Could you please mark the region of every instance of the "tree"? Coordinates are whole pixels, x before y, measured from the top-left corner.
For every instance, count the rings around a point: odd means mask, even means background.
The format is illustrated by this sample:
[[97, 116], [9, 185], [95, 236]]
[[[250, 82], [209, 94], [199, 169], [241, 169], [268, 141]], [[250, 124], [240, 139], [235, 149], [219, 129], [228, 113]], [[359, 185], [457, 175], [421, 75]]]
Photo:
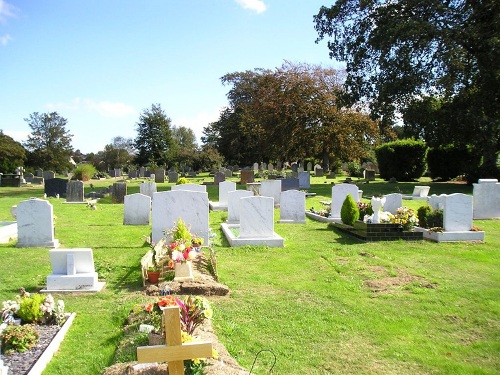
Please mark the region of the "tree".
[[172, 137], [171, 156], [170, 158], [177, 167], [186, 166], [193, 166], [196, 152], [198, 147], [196, 141], [196, 137], [192, 129], [187, 128], [182, 126], [178, 127], [174, 126], [172, 129]]
[[3, 133], [3, 130], [0, 129], [0, 171], [4, 173], [14, 173], [16, 168], [23, 165], [26, 158], [26, 151], [22, 145], [11, 137]]
[[222, 83], [233, 85], [228, 93], [229, 107], [221, 112], [219, 120], [204, 129], [204, 140], [215, 146], [227, 160], [239, 162], [279, 160], [302, 160], [308, 157], [323, 158], [328, 168], [328, 162], [331, 157], [341, 158], [356, 158], [362, 156], [366, 145], [374, 142], [377, 134], [376, 124], [365, 115], [350, 108], [344, 107], [341, 100], [343, 73], [330, 68], [305, 64], [293, 64], [287, 62], [274, 70], [256, 69], [252, 71], [230, 73], [222, 77]]
[[160, 104], [153, 104], [150, 109], [145, 109], [141, 115], [137, 124], [137, 130], [138, 134], [134, 142], [138, 153], [135, 160], [138, 165], [143, 165], [152, 164], [156, 166], [167, 166], [169, 162], [169, 153], [172, 146], [172, 140], [171, 119], [167, 117], [165, 113], [161, 108]]
[[333, 37], [327, 42], [331, 57], [346, 63], [347, 74], [346, 85], [351, 101], [364, 100], [369, 102], [374, 116], [381, 119], [384, 126], [390, 126], [394, 123], [396, 114], [405, 112], [409, 104], [429, 96], [437, 99], [451, 110], [447, 113], [453, 115], [463, 126], [450, 132], [446, 127], [441, 133], [449, 136], [462, 132], [464, 128], [476, 136], [467, 139], [482, 150], [484, 172], [497, 174], [496, 161], [500, 140], [500, 32], [500, 2], [496, 0], [474, 1], [470, 0], [434, 1], [408, 0], [338, 0], [329, 8], [323, 6], [314, 18], [319, 41], [326, 36]]
[[43, 113], [33, 112], [29, 118], [24, 119], [28, 124], [32, 130], [32, 132], [24, 143], [24, 147], [28, 150], [28, 164], [32, 167], [39, 167], [43, 169], [60, 172], [73, 166], [69, 162], [73, 150], [71, 143], [73, 137], [66, 128], [67, 123], [67, 119], [60, 116], [57, 112], [47, 113]]

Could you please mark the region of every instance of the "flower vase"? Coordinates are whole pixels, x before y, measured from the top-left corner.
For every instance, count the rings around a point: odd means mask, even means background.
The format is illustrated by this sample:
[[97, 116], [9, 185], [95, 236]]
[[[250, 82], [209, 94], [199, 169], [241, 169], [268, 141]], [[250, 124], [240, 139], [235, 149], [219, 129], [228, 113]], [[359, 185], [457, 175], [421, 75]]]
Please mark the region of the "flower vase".
[[186, 262], [175, 263], [175, 274], [174, 281], [193, 281], [194, 279], [192, 268], [192, 262], [190, 261], [184, 261]]
[[152, 284], [157, 284], [159, 280], [160, 274], [160, 272], [158, 271], [148, 271], [147, 273], [148, 277], [148, 281]]

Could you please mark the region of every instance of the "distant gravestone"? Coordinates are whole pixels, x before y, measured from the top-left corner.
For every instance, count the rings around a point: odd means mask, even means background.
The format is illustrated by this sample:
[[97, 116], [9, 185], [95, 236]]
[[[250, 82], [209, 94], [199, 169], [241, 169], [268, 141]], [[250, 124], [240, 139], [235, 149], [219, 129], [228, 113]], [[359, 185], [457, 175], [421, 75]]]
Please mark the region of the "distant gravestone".
[[238, 224], [240, 221], [240, 199], [246, 197], [253, 197], [253, 193], [250, 191], [244, 190], [234, 190], [227, 193], [228, 199], [228, 215], [227, 224]]
[[324, 172], [323, 168], [319, 167], [320, 168], [315, 168], [314, 171], [314, 176], [317, 177], [322, 177], [324, 176]]
[[312, 171], [312, 163], [310, 162], [308, 162], [306, 166], [307, 171], [310, 172]]
[[146, 168], [144, 167], [140, 167], [139, 170], [139, 176], [140, 178], [144, 178], [145, 176]]
[[259, 167], [259, 164], [258, 163], [254, 163], [253, 165], [253, 169], [254, 171], [258, 171]]
[[138, 177], [138, 171], [136, 170], [129, 170], [128, 176], [130, 177], [128, 178], [134, 179]]
[[375, 171], [373, 170], [364, 170], [363, 172], [364, 178], [365, 180], [370, 181], [374, 181], [375, 179]]
[[36, 178], [37, 177], [43, 177], [43, 170], [39, 168], [35, 171]]
[[79, 203], [84, 202], [84, 183], [81, 181], [78, 180], [74, 181], [69, 181], [67, 184], [66, 201], [68, 202], [72, 202]]
[[118, 177], [117, 178], [122, 176], [122, 172], [121, 168], [115, 168], [114, 171], [114, 177]]
[[241, 183], [242, 184], [253, 183], [254, 181], [254, 171], [252, 170], [242, 170], [240, 175]]
[[66, 197], [66, 194], [68, 181], [67, 179], [57, 178], [52, 178], [48, 180], [45, 180], [44, 192], [47, 196], [48, 197]]
[[163, 169], [159, 169], [155, 170], [155, 182], [158, 183], [164, 183], [165, 181], [165, 170]]
[[385, 197], [384, 210], [393, 214], [395, 214], [398, 208], [402, 207], [403, 205], [403, 195], [399, 193], [391, 193], [393, 194], [388, 194], [383, 197]]
[[124, 196], [124, 218], [123, 225], [149, 225], [150, 221], [151, 203], [151, 198], [150, 196], [138, 193], [133, 194]]
[[185, 190], [189, 191], [206, 192], [206, 185], [194, 184], [190, 183], [192, 184], [181, 184], [172, 186], [171, 189], [172, 191]]
[[225, 174], [222, 172], [216, 172], [214, 176], [214, 184], [217, 185], [221, 182], [225, 181]]
[[343, 184], [336, 185], [332, 187], [331, 217], [335, 219], [340, 219], [340, 213], [342, 205], [348, 194], [351, 195], [355, 202], [359, 202], [359, 196], [358, 187], [353, 184], [347, 184], [343, 183]]
[[151, 199], [153, 196], [153, 194], [157, 192], [157, 187], [155, 182], [149, 181], [147, 181], [140, 184], [140, 194], [142, 194], [150, 197]]
[[116, 204], [120, 204], [124, 203], [124, 198], [127, 194], [127, 185], [126, 183], [116, 182], [118, 183], [113, 183], [111, 190], [111, 192], [112, 202]]
[[17, 247], [45, 247], [54, 248], [59, 246], [59, 241], [54, 238], [54, 222], [53, 207], [48, 201], [40, 199], [31, 199], [20, 202], [17, 206], [16, 211], [16, 215], [18, 230], [18, 240]]
[[299, 190], [299, 179], [297, 178], [284, 178], [286, 179], [281, 179], [281, 189], [282, 191], [293, 190]]
[[279, 223], [298, 223], [302, 224], [306, 222], [305, 207], [305, 193], [301, 191], [295, 190], [289, 190], [281, 193], [280, 206], [280, 218]]
[[231, 169], [225, 169], [224, 172], [225, 178], [231, 178], [233, 177], [233, 173]]
[[277, 162], [276, 166], [278, 171], [281, 171], [282, 167], [282, 163], [281, 161], [277, 161]]
[[37, 185], [44, 185], [44, 181], [43, 177], [35, 177], [37, 176], [33, 177], [33, 179], [32, 184]]
[[179, 174], [175, 171], [169, 171], [168, 174], [168, 182], [171, 183], [175, 183], [177, 182], [179, 178]]
[[219, 206], [223, 207], [227, 207], [228, 203], [228, 193], [236, 190], [236, 183], [232, 181], [224, 181], [219, 184]]
[[47, 180], [55, 178], [55, 173], [52, 171], [44, 171], [43, 173], [43, 177], [46, 182], [47, 182]]
[[281, 180], [264, 180], [261, 182], [260, 195], [262, 196], [269, 197], [273, 198], [275, 207], [280, 205], [281, 189]]
[[310, 172], [299, 172], [298, 176], [299, 180], [299, 188], [302, 189], [310, 189]]
[[205, 243], [208, 243], [209, 221], [209, 204], [207, 192], [184, 190], [156, 192], [153, 197], [152, 210], [152, 240], [157, 243], [164, 235], [163, 231], [172, 228], [180, 217], [189, 227], [192, 234], [203, 238]]
[[109, 170], [108, 173], [111, 178], [115, 178], [116, 176], [116, 172], [113, 168], [112, 170]]
[[31, 173], [27, 172], [24, 176], [26, 183], [32, 183], [33, 181], [34, 175]]
[[268, 169], [267, 164], [263, 162], [264, 163], [261, 163], [260, 169], [263, 171]]
[[271, 162], [270, 164], [269, 162], [268, 167], [269, 172], [273, 172], [274, 170], [274, 166]]
[[500, 217], [500, 183], [495, 179], [479, 179], [477, 183], [473, 184], [473, 215], [474, 219], [491, 219]]
[[292, 172], [298, 172], [298, 164], [295, 162], [291, 164], [291, 168]]

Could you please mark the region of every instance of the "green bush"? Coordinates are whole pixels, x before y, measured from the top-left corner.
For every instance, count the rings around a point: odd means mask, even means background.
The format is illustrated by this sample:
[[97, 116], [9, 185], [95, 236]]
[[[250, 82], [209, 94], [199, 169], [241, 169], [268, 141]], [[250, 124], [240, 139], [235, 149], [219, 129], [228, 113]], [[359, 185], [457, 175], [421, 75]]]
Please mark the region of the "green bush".
[[15, 351], [19, 352], [23, 352], [30, 349], [36, 345], [38, 341], [39, 337], [38, 332], [34, 329], [33, 325], [27, 324], [17, 326], [13, 325], [9, 325], [2, 334], [2, 350], [4, 354], [9, 354]]
[[434, 180], [438, 180], [438, 179], [446, 181], [454, 178], [460, 175], [464, 175], [469, 171], [478, 169], [481, 160], [480, 156], [476, 155], [472, 148], [464, 146], [456, 146], [452, 144], [438, 146], [428, 149], [427, 158], [428, 169], [430, 173], [430, 177]]
[[428, 205], [419, 207], [417, 211], [417, 215], [419, 222], [419, 226], [423, 228], [437, 228], [435, 227], [442, 228], [443, 226], [443, 210], [438, 209], [434, 210]]
[[78, 180], [84, 181], [88, 181], [95, 175], [97, 171], [95, 167], [91, 164], [83, 164], [76, 167], [74, 174], [74, 178]]
[[187, 184], [189, 182], [187, 178], [183, 177], [181, 177], [181, 179], [180, 177], [176, 183], [176, 185], [185, 184]]
[[341, 219], [344, 224], [353, 226], [352, 225], [359, 219], [359, 210], [357, 205], [353, 198], [350, 194], [348, 194], [342, 205], [341, 210]]
[[378, 147], [375, 150], [381, 178], [388, 180], [394, 177], [399, 181], [411, 181], [420, 178], [425, 171], [426, 165], [426, 157], [427, 147], [425, 142], [408, 139], [386, 143]]
[[22, 297], [20, 304], [20, 308], [16, 314], [20, 317], [23, 323], [35, 323], [41, 321], [43, 317], [44, 313], [40, 308], [45, 300], [46, 296], [38, 293], [32, 294], [28, 297]]
[[361, 177], [363, 176], [360, 163], [355, 161], [352, 161], [347, 164], [347, 166], [348, 172], [350, 177]]

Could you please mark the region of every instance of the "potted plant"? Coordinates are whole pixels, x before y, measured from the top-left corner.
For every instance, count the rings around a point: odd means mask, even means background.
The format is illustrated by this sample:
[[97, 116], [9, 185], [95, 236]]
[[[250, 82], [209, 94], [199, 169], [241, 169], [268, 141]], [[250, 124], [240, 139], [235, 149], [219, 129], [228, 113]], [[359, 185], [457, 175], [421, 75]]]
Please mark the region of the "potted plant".
[[156, 243], [151, 240], [151, 237], [146, 237], [146, 241], [152, 250], [152, 265], [147, 269], [148, 281], [152, 284], [157, 284], [159, 280], [163, 266], [165, 258], [162, 253], [162, 249], [164, 248], [165, 243], [165, 239], [162, 238], [161, 242]]
[[204, 243], [204, 239], [201, 237], [199, 237], [193, 236], [192, 241], [192, 246], [196, 248], [200, 248], [203, 244]]

